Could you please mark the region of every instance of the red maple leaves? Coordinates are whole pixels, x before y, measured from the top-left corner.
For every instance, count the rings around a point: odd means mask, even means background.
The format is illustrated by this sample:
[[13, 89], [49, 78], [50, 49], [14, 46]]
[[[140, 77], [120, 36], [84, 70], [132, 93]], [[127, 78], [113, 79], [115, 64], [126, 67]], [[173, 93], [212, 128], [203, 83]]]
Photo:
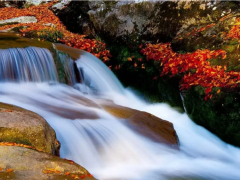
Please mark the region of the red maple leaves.
[[[32, 31], [42, 32], [43, 31], [57, 31], [62, 32], [63, 36], [60, 40], [58, 37], [58, 41], [63, 43], [69, 46], [85, 50], [92, 53], [94, 55], [99, 58], [101, 58], [105, 61], [109, 60], [110, 52], [106, 48], [105, 44], [99, 40], [93, 39], [85, 39], [85, 36], [69, 32], [57, 16], [55, 16], [53, 12], [49, 9], [52, 5], [59, 1], [52, 1], [52, 2], [37, 6], [32, 6], [28, 8], [23, 9], [19, 9], [11, 7], [3, 8], [0, 9], [0, 20], [9, 19], [24, 16], [35, 16], [38, 22], [34, 23], [21, 23], [17, 24], [7, 25], [0, 27], [0, 30], [4, 30], [7, 29], [21, 26], [25, 26], [26, 28], [20, 30], [22, 36], [24, 36], [28, 33]], [[43, 40], [45, 39], [40, 39]]]
[[[196, 86], [199, 85], [205, 87], [205, 95], [206, 93], [205, 99], [213, 97], [212, 96], [211, 92], [213, 87], [217, 87], [221, 88], [224, 87], [228, 87], [232, 88], [237, 86], [240, 81], [240, 73], [232, 71], [227, 72], [227, 67], [217, 66], [211, 66], [208, 60], [217, 58], [226, 59], [226, 51], [222, 50], [217, 50], [211, 51], [207, 49], [203, 50], [198, 50], [192, 53], [180, 54], [173, 51], [170, 43], [161, 43], [157, 44], [147, 44], [145, 48], [140, 51], [147, 56], [147, 59], [152, 59], [156, 61], [161, 61], [161, 65], [163, 69], [161, 76], [168, 74], [170, 74], [173, 76], [177, 74], [182, 74], [183, 76], [180, 86], [180, 90], [188, 89], [192, 86]], [[218, 93], [221, 91], [219, 89]]]

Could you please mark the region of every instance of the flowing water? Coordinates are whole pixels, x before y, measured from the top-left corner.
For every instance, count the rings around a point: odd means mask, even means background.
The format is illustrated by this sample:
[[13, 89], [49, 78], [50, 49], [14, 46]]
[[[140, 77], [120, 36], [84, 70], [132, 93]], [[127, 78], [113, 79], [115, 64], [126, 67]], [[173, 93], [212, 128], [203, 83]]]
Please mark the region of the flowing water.
[[[176, 180], [184, 179], [195, 180], [203, 179], [212, 180], [240, 180], [240, 150], [223, 142], [218, 138], [203, 128], [193, 123], [185, 113], [179, 113], [164, 103], [150, 104], [145, 102], [128, 90], [123, 88], [121, 84], [113, 74], [104, 64], [97, 60], [87, 53], [83, 54], [77, 63], [79, 69], [82, 69], [82, 76], [87, 79], [80, 87], [87, 87], [89, 90], [82, 92], [64, 84], [57, 83], [56, 78], [50, 78], [49, 72], [55, 72], [55, 66], [52, 62], [52, 58], [48, 57], [48, 61], [43, 59], [46, 57], [36, 56], [43, 50], [33, 51], [34, 52], [30, 59], [21, 58], [21, 52], [16, 50], [11, 50], [7, 51], [0, 51], [0, 64], [8, 69], [1, 69], [0, 73], [8, 75], [0, 76], [0, 101], [7, 103], [14, 104], [33, 111], [44, 117], [54, 129], [61, 144], [61, 157], [73, 160], [88, 169], [96, 178], [104, 180], [163, 180], [167, 179]], [[97, 103], [101, 99], [106, 99], [111, 100], [118, 104], [151, 113], [156, 116], [169, 121], [173, 123], [178, 135], [180, 142], [180, 151], [171, 149], [159, 143], [154, 142], [137, 134], [107, 112], [94, 106], [90, 106], [79, 103], [78, 99], [82, 99], [87, 98], [92, 101]], [[98, 115], [98, 119], [80, 119], [72, 112], [93, 112]], [[29, 72], [31, 68], [36, 68], [34, 78], [29, 74], [22, 76], [22, 72], [14, 65], [14, 63], [19, 65], [17, 67], [25, 68], [24, 72]], [[11, 60], [12, 65], [6, 65], [7, 59], [9, 53], [13, 53], [15, 60]], [[12, 81], [12, 75], [8, 74], [14, 72], [16, 77], [20, 82]], [[45, 62], [46, 64], [37, 62], [36, 58], [40, 58], [40, 62]], [[42, 69], [51, 69], [43, 73]], [[15, 53], [19, 53], [19, 59]]]

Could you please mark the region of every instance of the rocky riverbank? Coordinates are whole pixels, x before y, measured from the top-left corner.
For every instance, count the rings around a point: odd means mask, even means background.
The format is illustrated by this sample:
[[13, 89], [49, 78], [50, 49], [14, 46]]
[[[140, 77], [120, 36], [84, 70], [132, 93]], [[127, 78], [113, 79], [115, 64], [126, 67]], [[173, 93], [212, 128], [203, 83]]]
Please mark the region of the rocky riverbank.
[[60, 144], [56, 137], [55, 131], [50, 126], [42, 117], [30, 111], [8, 104], [0, 103], [0, 179], [13, 179], [15, 180], [20, 179], [57, 179], [55, 180], [64, 179], [94, 179], [88, 171], [79, 165], [72, 161], [60, 158], [59, 155]]

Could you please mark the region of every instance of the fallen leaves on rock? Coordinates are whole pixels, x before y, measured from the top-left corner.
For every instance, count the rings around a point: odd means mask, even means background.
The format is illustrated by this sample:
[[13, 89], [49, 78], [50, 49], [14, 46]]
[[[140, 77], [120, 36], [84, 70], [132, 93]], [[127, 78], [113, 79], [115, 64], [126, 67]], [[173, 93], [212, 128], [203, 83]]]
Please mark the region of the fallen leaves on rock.
[[4, 171], [4, 169], [0, 167], [0, 171], [2, 172], [7, 172], [8, 173], [13, 172], [13, 169], [11, 168], [7, 169]]
[[94, 177], [90, 174], [84, 174], [78, 175], [80, 174], [71, 173], [68, 171], [64, 173], [63, 173], [58, 170], [50, 168], [51, 169], [46, 169], [42, 171], [44, 174], [61, 174], [61, 173], [66, 176], [69, 176], [74, 179], [83, 179], [89, 177]]
[[13, 110], [7, 109], [1, 109], [0, 112], [13, 112]]
[[32, 16], [36, 17], [37, 21], [36, 23], [22, 23], [7, 25], [0, 27], [0, 30], [4, 30], [21, 26], [26, 28], [20, 30], [21, 36], [26, 36], [27, 34], [35, 31], [40, 40], [45, 40], [39, 37], [45, 37], [49, 36], [49, 32], [54, 32], [63, 34], [63, 38], [57, 38], [57, 41], [65, 44], [72, 47], [85, 50], [91, 53], [97, 57], [101, 58], [105, 61], [109, 60], [110, 52], [106, 48], [106, 44], [99, 40], [93, 39], [85, 39], [85, 35], [81, 35], [68, 31], [57, 16], [49, 9], [49, 8], [59, 1], [54, 1], [36, 6], [32, 6], [28, 8], [20, 9], [15, 8], [11, 7], [1, 8], [0, 11], [0, 20], [4, 20], [24, 16]]
[[28, 145], [15, 143], [9, 142], [0, 142], [0, 146], [15, 146], [27, 148], [36, 150], [40, 151], [42, 150], [37, 149], [34, 147]]

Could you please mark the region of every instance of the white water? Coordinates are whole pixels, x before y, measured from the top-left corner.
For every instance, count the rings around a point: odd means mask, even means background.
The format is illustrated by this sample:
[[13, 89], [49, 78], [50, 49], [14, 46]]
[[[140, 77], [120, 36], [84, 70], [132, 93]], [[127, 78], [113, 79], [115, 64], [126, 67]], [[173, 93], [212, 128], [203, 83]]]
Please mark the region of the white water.
[[56, 70], [52, 56], [52, 55], [48, 49], [33, 47], [30, 47], [26, 48], [19, 48], [1, 49], [0, 52], [0, 81], [11, 81], [26, 82], [31, 81], [36, 82], [53, 81], [57, 81]]
[[[170, 149], [161, 144], [152, 141], [137, 134], [123, 124], [118, 120], [103, 110], [82, 105], [76, 101], [84, 96], [94, 101], [98, 102], [99, 98], [107, 98], [103, 91], [99, 96], [86, 95], [68, 86], [61, 84], [50, 85], [47, 83], [8, 83], [0, 83], [0, 101], [17, 105], [35, 112], [44, 117], [55, 130], [62, 146], [60, 151], [61, 157], [71, 159], [88, 169], [96, 178], [104, 180], [164, 180], [170, 177], [179, 177], [192, 180], [195, 178], [203, 179], [226, 180], [240, 180], [240, 150], [221, 141], [215, 136], [203, 128], [198, 126], [191, 121], [186, 114], [181, 114], [170, 107], [166, 104], [149, 104], [142, 101], [128, 90], [121, 90], [108, 92], [108, 98], [119, 104], [151, 113], [161, 118], [172, 122], [177, 132], [180, 142], [180, 151]], [[61, 108], [61, 113], [69, 114], [68, 111], [73, 109], [77, 111], [94, 111], [101, 117], [97, 120], [83, 119], [68, 119], [49, 111], [49, 107], [57, 108]], [[90, 65], [95, 72], [102, 71], [104, 65], [100, 63], [98, 66]], [[115, 79], [110, 72], [105, 72], [104, 76], [110, 75], [109, 79]], [[104, 82], [110, 86], [113, 82], [109, 80], [110, 83]], [[103, 78], [98, 78], [98, 82]], [[91, 72], [88, 72], [91, 78]]]

